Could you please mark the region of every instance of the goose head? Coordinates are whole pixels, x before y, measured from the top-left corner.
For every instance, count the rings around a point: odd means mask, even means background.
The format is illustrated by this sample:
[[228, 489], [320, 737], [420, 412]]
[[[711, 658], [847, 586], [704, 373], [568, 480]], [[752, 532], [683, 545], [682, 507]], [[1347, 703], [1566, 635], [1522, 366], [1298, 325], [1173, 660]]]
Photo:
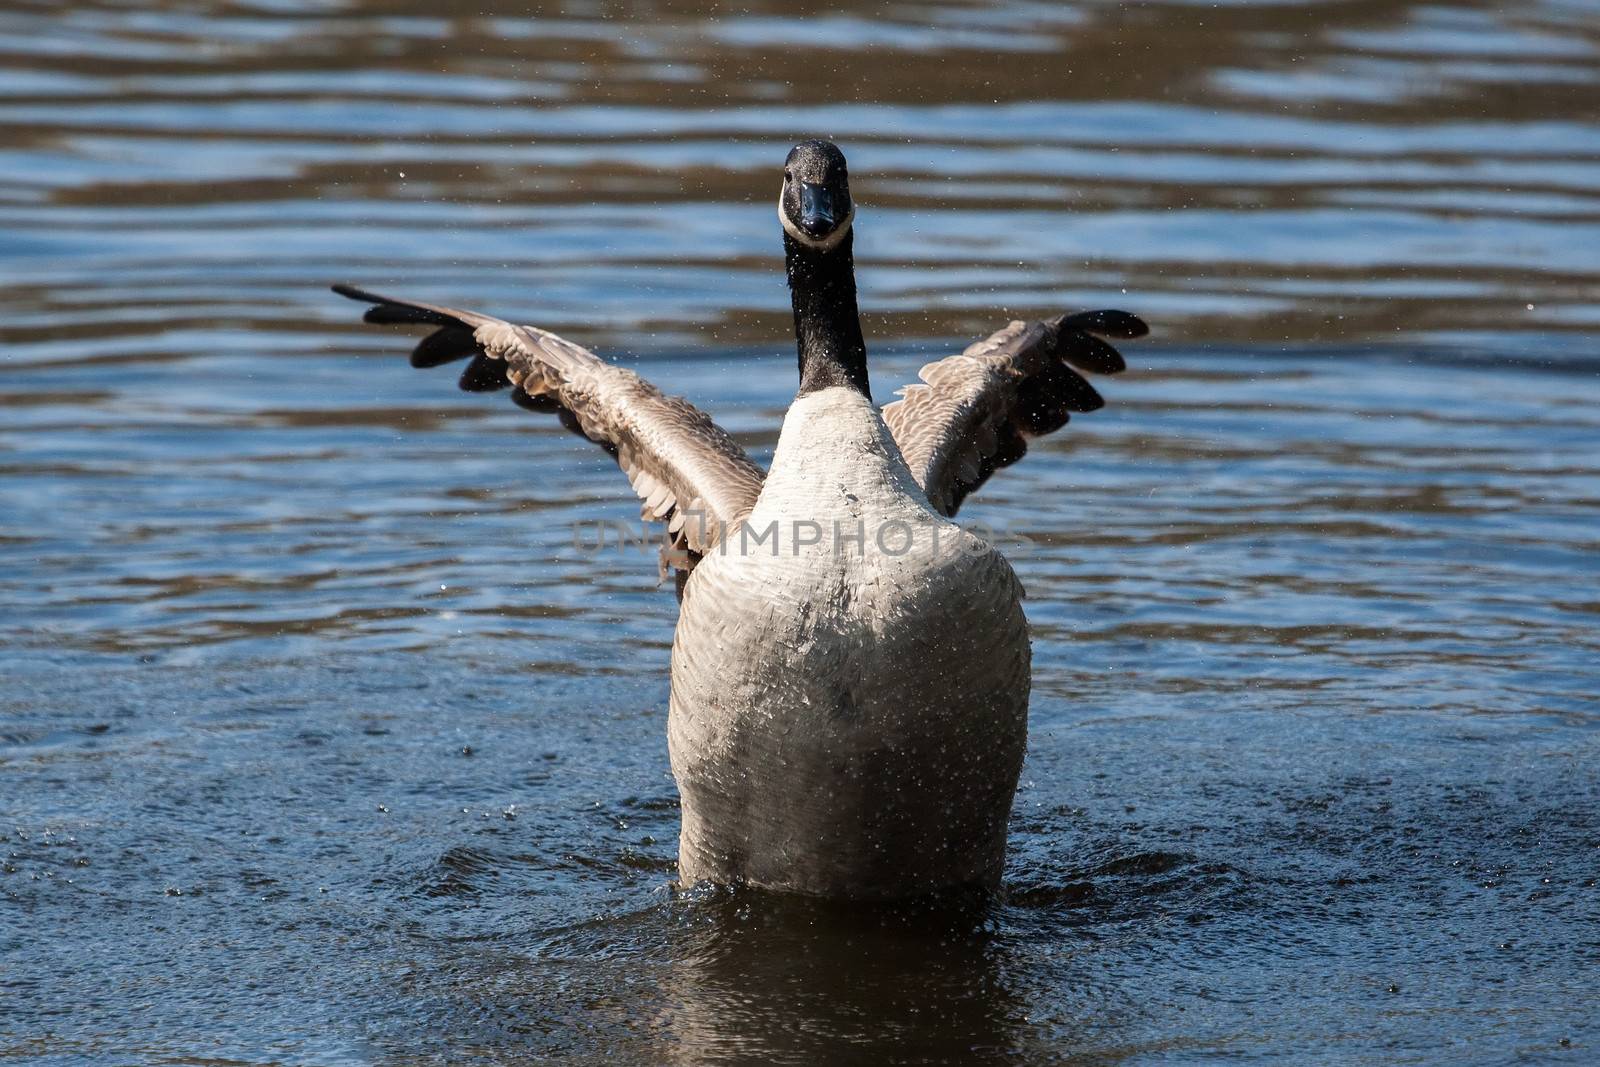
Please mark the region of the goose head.
[[824, 140], [809, 140], [796, 145], [786, 159], [778, 213], [785, 232], [799, 244], [821, 250], [830, 250], [839, 244], [850, 231], [855, 209], [850, 196], [845, 157], [836, 145]]

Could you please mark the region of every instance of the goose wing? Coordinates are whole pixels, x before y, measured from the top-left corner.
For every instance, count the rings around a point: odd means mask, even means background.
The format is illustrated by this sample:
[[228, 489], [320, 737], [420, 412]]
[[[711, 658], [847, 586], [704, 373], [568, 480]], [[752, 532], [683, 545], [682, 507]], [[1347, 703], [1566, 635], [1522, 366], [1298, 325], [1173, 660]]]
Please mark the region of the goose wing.
[[364, 321], [383, 324], [421, 324], [436, 327], [411, 352], [411, 365], [424, 368], [471, 357], [458, 383], [466, 391], [489, 391], [511, 387], [513, 401], [532, 410], [556, 413], [569, 429], [602, 447], [615, 458], [641, 500], [642, 517], [667, 524], [671, 542], [662, 563], [678, 568], [680, 583], [696, 561], [748, 514], [760, 491], [765, 474], [730, 436], [687, 400], [666, 395], [634, 372], [608, 364], [586, 349], [545, 330], [463, 310], [394, 298], [339, 284], [333, 291], [369, 305]]
[[920, 382], [899, 390], [900, 399], [885, 406], [882, 413], [912, 472], [935, 508], [945, 515], [954, 515], [967, 495], [984, 483], [995, 470], [1019, 461], [1026, 452], [1028, 440], [1060, 429], [1074, 412], [1094, 411], [1105, 404], [1099, 393], [1074, 368], [1100, 373], [1118, 373], [1126, 367], [1121, 354], [1102, 338], [1133, 339], [1146, 335], [1148, 328], [1140, 318], [1122, 311], [1104, 310], [1078, 313], [1031, 323], [1015, 321], [959, 354], [921, 367]]

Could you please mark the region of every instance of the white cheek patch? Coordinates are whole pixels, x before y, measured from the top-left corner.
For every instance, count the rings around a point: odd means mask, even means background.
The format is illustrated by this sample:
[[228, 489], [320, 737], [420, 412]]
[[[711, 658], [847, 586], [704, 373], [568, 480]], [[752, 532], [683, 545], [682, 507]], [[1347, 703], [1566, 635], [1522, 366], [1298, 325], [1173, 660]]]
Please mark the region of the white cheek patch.
[[852, 203], [849, 213], [842, 223], [826, 236], [819, 239], [807, 235], [792, 223], [783, 210], [783, 203], [781, 192], [777, 213], [784, 230], [787, 234], [798, 242], [811, 248], [825, 251], [835, 248], [851, 230], [855, 213], [855, 207]]

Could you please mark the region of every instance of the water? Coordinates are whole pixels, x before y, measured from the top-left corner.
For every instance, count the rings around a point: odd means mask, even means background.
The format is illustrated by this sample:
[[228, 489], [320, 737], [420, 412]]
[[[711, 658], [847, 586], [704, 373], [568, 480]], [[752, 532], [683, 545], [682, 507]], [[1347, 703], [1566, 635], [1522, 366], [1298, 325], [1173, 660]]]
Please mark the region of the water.
[[[0, 24], [0, 1057], [20, 1062], [816, 1062], [1007, 1062], [1580, 1063], [1600, 1047], [1600, 732], [1600, 303], [1600, 25], [1594, 5], [904, 5], [799, 19], [781, 9], [573, 4], [542, 16], [505, 4], [446, 19], [431, 5], [262, 3], [12, 4]], [[675, 606], [650, 553], [575, 546], [574, 529], [636, 515], [615, 468], [548, 422], [405, 368], [399, 332], [363, 328], [324, 284], [341, 279], [496, 310], [569, 333], [699, 402], [764, 459], [795, 381], [772, 200], [787, 145], [816, 132], [840, 138], [852, 162], [863, 304], [880, 400], [926, 359], [1015, 315], [1125, 305], [1158, 327], [1103, 391], [1111, 401], [987, 485], [962, 514], [999, 531], [1029, 590], [1037, 665], [1031, 737], [1003, 898], [984, 907], [865, 911], [711, 891], [672, 893], [676, 801], [664, 745], [665, 670]]]

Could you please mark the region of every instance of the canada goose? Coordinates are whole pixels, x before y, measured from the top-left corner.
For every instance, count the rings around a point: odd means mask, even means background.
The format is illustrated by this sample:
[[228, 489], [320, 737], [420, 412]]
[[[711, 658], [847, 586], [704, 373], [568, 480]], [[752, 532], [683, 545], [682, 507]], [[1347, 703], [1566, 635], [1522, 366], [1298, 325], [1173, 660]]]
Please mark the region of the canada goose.
[[949, 521], [969, 492], [1024, 454], [1027, 442], [1104, 403], [1070, 366], [1115, 374], [1125, 362], [1102, 337], [1137, 338], [1148, 330], [1136, 316], [1109, 309], [1009, 325], [959, 354], [922, 367], [920, 378], [880, 411], [872, 403], [853, 272], [853, 205], [844, 155], [829, 141], [806, 141], [788, 153], [778, 205], [798, 344], [800, 382], [767, 473], [700, 410], [552, 333], [478, 314], [335, 286], [342, 295], [370, 303], [366, 322], [434, 325], [410, 357], [419, 368], [471, 356], [459, 385], [471, 391], [510, 386], [519, 405], [557, 413], [566, 426], [609, 451], [632, 482], [646, 518], [664, 522], [681, 604], [671, 659], [669, 749], [682, 803], [680, 883], [711, 881], [836, 897], [894, 898], [961, 886], [996, 887], [1002, 871], [1008, 818], [1024, 754], [1031, 654], [1019, 581], [997, 550]]

